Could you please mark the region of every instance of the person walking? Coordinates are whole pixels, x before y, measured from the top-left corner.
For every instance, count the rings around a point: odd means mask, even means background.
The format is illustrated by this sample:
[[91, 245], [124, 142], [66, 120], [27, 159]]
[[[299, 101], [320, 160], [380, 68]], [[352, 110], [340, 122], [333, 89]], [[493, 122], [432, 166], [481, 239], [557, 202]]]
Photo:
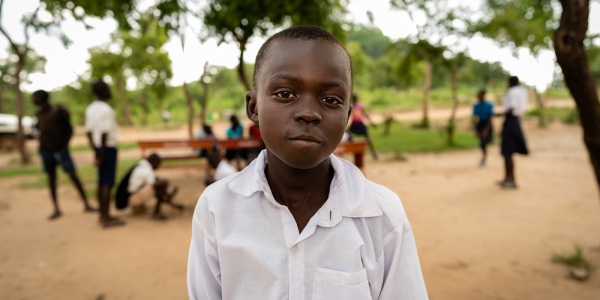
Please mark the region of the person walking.
[[502, 129], [501, 138], [501, 153], [504, 158], [505, 166], [505, 178], [497, 183], [500, 187], [508, 189], [513, 189], [517, 188], [514, 168], [515, 170], [513, 155], [514, 153], [526, 155], [529, 154], [524, 134], [521, 127], [520, 118], [526, 111], [528, 98], [528, 92], [526, 88], [520, 84], [517, 76], [510, 76], [508, 82], [509, 88], [503, 104], [504, 112], [497, 115], [505, 117]]
[[49, 101], [50, 96], [49, 93], [43, 90], [38, 90], [33, 93], [32, 98], [33, 103], [38, 109], [36, 116], [38, 121], [37, 125], [39, 132], [39, 151], [43, 164], [44, 170], [47, 174], [49, 187], [54, 209], [54, 212], [49, 216], [49, 220], [54, 220], [62, 216], [57, 197], [57, 183], [56, 168], [58, 164], [68, 174], [73, 184], [76, 188], [84, 204], [84, 212], [96, 212], [98, 209], [90, 205], [80, 180], [76, 172], [76, 168], [69, 151], [68, 146], [73, 133], [73, 128], [70, 121], [70, 115], [67, 109], [59, 105], [51, 105]]
[[491, 120], [493, 113], [494, 108], [492, 103], [486, 100], [485, 97], [486, 91], [482, 89], [477, 94], [477, 103], [473, 105], [473, 121], [475, 132], [479, 140], [479, 144], [482, 151], [482, 157], [480, 163], [480, 167], [483, 168], [486, 166], [487, 154], [487, 145], [493, 141], [493, 128]]

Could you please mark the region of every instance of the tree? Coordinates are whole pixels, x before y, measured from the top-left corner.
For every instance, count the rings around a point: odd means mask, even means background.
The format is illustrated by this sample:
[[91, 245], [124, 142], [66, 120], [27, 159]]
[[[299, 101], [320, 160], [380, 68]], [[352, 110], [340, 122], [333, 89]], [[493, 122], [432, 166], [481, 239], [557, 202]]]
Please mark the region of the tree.
[[16, 104], [15, 103], [18, 120], [18, 129], [16, 137], [17, 141], [17, 146], [21, 159], [21, 164], [28, 164], [30, 161], [30, 156], [25, 145], [25, 136], [22, 121], [24, 114], [24, 97], [21, 88], [21, 82], [23, 81], [25, 65], [31, 49], [29, 48], [30, 30], [32, 27], [37, 29], [41, 26], [37, 21], [39, 8], [35, 10], [32, 14], [23, 17], [23, 30], [25, 37], [23, 42], [19, 43], [12, 38], [1, 23], [4, 5], [4, 0], [0, 0], [0, 32], [8, 42], [12, 53], [16, 59], [12, 75], [12, 85], [15, 96]]
[[[0, 59], [0, 112], [8, 112], [10, 111], [8, 103], [6, 102], [5, 93], [11, 90], [11, 86], [15, 81], [15, 77], [14, 79], [16, 65], [18, 61], [16, 56], [13, 55], [7, 59]], [[41, 71], [45, 68], [46, 59], [37, 55], [32, 51], [28, 51], [28, 57], [25, 61], [24, 72], [22, 82], [29, 82], [27, 75], [37, 71]], [[10, 48], [7, 52], [11, 52]], [[13, 93], [14, 95], [14, 88]]]
[[[448, 5], [448, 1], [440, 0], [390, 0], [392, 7], [405, 11], [417, 28], [417, 32], [414, 38], [416, 41], [412, 44], [411, 55], [406, 57], [414, 61], [415, 58], [423, 60], [424, 64], [423, 105], [423, 116], [419, 126], [425, 128], [429, 128], [429, 92], [431, 88], [432, 72], [432, 61], [439, 59], [444, 51], [450, 50], [445, 43], [444, 39], [454, 35], [460, 30], [460, 18], [457, 18], [462, 8], [452, 8]], [[424, 19], [424, 23], [419, 21]]]
[[[492, 38], [502, 46], [509, 47], [515, 51], [520, 47], [527, 47], [534, 56], [538, 57], [541, 50], [552, 49], [552, 34], [557, 25], [558, 19], [557, 8], [553, 5], [552, 0], [525, 0], [521, 1], [507, 0], [487, 0], [485, 4], [486, 11], [490, 12], [489, 16], [475, 22], [470, 32], [481, 33], [485, 36]], [[539, 112], [539, 122], [540, 127], [545, 127], [547, 123], [544, 111], [545, 106], [541, 95], [541, 91], [534, 89], [535, 97]]]
[[448, 58], [444, 58], [443, 63], [450, 73], [450, 77], [452, 100], [453, 103], [450, 117], [446, 128], [447, 132], [447, 146], [454, 146], [454, 140], [455, 126], [456, 114], [459, 104], [457, 91], [458, 85], [458, 80], [459, 72], [465, 65], [467, 60], [467, 56], [462, 53], [460, 53], [454, 57]]
[[[20, 42], [16, 41], [6, 30], [2, 24], [2, 16], [5, 5], [4, 0], [0, 0], [0, 34], [7, 40], [12, 52], [17, 58], [16, 64], [14, 69], [12, 86], [14, 91], [16, 102], [16, 109], [19, 120], [18, 124], [17, 145], [21, 159], [21, 163], [26, 164], [30, 162], [30, 157], [25, 146], [25, 138], [22, 123], [22, 118], [24, 114], [24, 103], [23, 94], [20, 86], [26, 74], [25, 69], [29, 55], [31, 51], [29, 45], [30, 37], [33, 32], [38, 32], [42, 31], [50, 36], [54, 36], [60, 39], [66, 47], [71, 40], [60, 30], [60, 24], [68, 13], [77, 20], [83, 20], [86, 14], [99, 17], [103, 17], [109, 14], [113, 15], [116, 19], [124, 22], [125, 16], [131, 12], [133, 0], [109, 0], [101, 2], [93, 1], [78, 1], [78, 7], [82, 9], [85, 13], [75, 13], [76, 6], [70, 0], [42, 0], [40, 5], [31, 13], [24, 16], [22, 20], [24, 37], [24, 41]], [[40, 18], [40, 14], [43, 10], [51, 15], [50, 21], [45, 21]]]
[[[534, 53], [545, 48], [554, 50], [558, 63], [562, 69], [564, 80], [576, 104], [584, 133], [584, 142], [588, 150], [592, 166], [595, 172], [597, 184], [600, 188], [600, 105], [596, 86], [589, 65], [586, 54], [585, 43], [589, 20], [589, 0], [562, 0], [558, 1], [550, 0], [525, 0], [521, 1], [507, 0], [486, 0], [489, 18], [482, 20], [479, 24], [490, 23], [486, 27], [480, 27], [485, 34], [496, 32], [499, 34], [488, 35], [502, 44], [510, 45], [514, 48], [527, 47]], [[560, 10], [557, 4], [562, 5], [562, 13], [558, 14]]]
[[583, 139], [589, 153], [591, 163], [595, 172], [597, 183], [600, 189], [600, 104], [594, 79], [590, 71], [585, 50], [584, 43], [588, 29], [589, 15], [589, 0], [560, 0], [563, 10], [561, 15], [560, 24], [554, 35], [554, 47], [558, 63], [562, 69], [565, 83], [574, 99], [578, 109], [580, 121], [583, 128]]
[[240, 80], [248, 92], [252, 89], [244, 67], [244, 56], [249, 40], [257, 34], [263, 36], [276, 27], [289, 24], [296, 25], [318, 25], [330, 30], [339, 38], [343, 36], [343, 31], [341, 27], [341, 18], [345, 12], [342, 4], [343, 0], [298, 0], [280, 1], [258, 0], [254, 1], [234, 0], [208, 0], [208, 6], [204, 11], [204, 21], [208, 30], [207, 34], [216, 38], [223, 42], [235, 42], [240, 50], [237, 69]]

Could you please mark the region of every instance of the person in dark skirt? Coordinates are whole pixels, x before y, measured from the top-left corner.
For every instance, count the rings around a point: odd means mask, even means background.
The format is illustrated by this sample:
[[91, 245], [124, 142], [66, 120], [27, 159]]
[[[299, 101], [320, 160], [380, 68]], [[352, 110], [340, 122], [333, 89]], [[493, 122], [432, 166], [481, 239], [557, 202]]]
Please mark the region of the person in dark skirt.
[[363, 105], [359, 102], [358, 97], [354, 92], [352, 96], [351, 124], [348, 129], [351, 134], [355, 136], [364, 136], [367, 142], [374, 160], [378, 160], [378, 156], [374, 146], [370, 138], [366, 124], [363, 122], [365, 117], [372, 125], [372, 123]]
[[486, 90], [481, 89], [477, 94], [478, 102], [473, 105], [473, 121], [476, 134], [479, 140], [479, 144], [482, 151], [482, 158], [480, 162], [480, 167], [484, 168], [486, 164], [487, 152], [487, 145], [491, 143], [493, 139], [493, 129], [491, 119], [493, 115], [493, 104], [485, 99]]
[[504, 112], [496, 115], [503, 115], [505, 118], [502, 129], [501, 153], [504, 158], [505, 164], [505, 178], [497, 183], [503, 188], [509, 188], [513, 189], [517, 187], [514, 172], [514, 163], [513, 154], [516, 153], [526, 155], [529, 153], [524, 135], [521, 126], [519, 117], [523, 115], [527, 108], [528, 94], [528, 89], [519, 84], [519, 78], [512, 75], [509, 79], [509, 88], [506, 96], [504, 100]]

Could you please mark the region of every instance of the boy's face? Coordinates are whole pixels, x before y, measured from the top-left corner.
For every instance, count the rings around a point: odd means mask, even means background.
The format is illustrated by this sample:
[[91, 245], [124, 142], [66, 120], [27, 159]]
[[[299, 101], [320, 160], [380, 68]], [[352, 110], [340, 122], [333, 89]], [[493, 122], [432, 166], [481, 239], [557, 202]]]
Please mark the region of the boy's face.
[[339, 45], [319, 40], [309, 40], [290, 39], [273, 41], [257, 77], [256, 92], [248, 92], [246, 96], [248, 117], [254, 122], [260, 124], [261, 134], [268, 151], [288, 166], [299, 169], [310, 169], [324, 161], [337, 147], [343, 135], [350, 114], [351, 82], [351, 67], [347, 54]]

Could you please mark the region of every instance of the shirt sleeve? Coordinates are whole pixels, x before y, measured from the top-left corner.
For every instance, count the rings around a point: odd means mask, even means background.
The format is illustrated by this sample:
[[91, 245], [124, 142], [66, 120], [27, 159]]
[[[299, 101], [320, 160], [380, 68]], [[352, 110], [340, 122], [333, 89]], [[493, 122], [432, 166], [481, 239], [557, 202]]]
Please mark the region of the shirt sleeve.
[[419, 261], [413, 233], [408, 219], [404, 218], [404, 221], [385, 237], [383, 252], [378, 260], [377, 264], [382, 266], [378, 269], [383, 270], [383, 276], [378, 276], [383, 278], [381, 292], [378, 299], [428, 299], [427, 293]]
[[187, 276], [187, 280], [189, 299], [222, 299], [221, 286], [221, 275], [216, 240], [209, 232], [210, 228], [206, 228], [203, 223], [207, 219], [202, 216], [209, 216], [206, 196], [203, 194], [198, 201], [192, 222], [192, 236], [189, 254]]

